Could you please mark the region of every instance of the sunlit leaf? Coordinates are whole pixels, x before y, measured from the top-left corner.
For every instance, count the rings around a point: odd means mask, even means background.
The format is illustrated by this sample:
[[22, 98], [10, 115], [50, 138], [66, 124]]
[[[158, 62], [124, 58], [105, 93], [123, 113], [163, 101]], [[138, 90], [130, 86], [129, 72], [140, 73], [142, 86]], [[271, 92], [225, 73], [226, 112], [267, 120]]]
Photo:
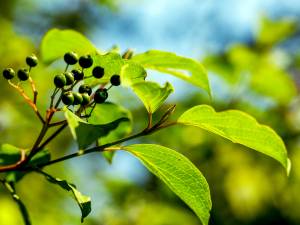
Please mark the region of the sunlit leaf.
[[90, 197], [86, 196], [82, 194], [77, 190], [75, 185], [67, 182], [66, 180], [58, 179], [60, 178], [55, 178], [50, 175], [45, 173], [46, 172], [39, 172], [44, 175], [48, 181], [59, 186], [60, 187], [65, 190], [72, 193], [72, 196], [77, 203], [80, 208], [82, 216], [81, 217], [81, 222], [83, 222], [84, 218], [88, 216], [91, 211], [91, 201]]
[[154, 113], [164, 102], [167, 98], [174, 90], [171, 84], [167, 83], [166, 83], [164, 87], [160, 87], [160, 85], [154, 82], [150, 82], [146, 81], [148, 82], [140, 82], [133, 85], [132, 88], [135, 93], [140, 99], [142, 101], [146, 108], [149, 113]]
[[198, 216], [204, 225], [207, 225], [209, 220], [211, 207], [212, 207], [210, 195], [209, 187], [204, 177], [201, 173], [187, 158], [173, 150], [162, 146], [151, 144], [137, 144], [124, 147], [123, 149], [131, 153], [135, 156], [154, 174], [167, 184], [169, 188], [183, 200]]
[[132, 60], [139, 63], [145, 67], [145, 68], [152, 69], [165, 73], [171, 74], [193, 84], [205, 90], [210, 94], [210, 90], [209, 83], [206, 72], [203, 66], [198, 62], [192, 59], [179, 56], [173, 53], [160, 51], [156, 50], [152, 50], [150, 51], [136, 55], [132, 59]]
[[120, 75], [121, 77], [121, 84], [124, 86], [129, 86], [129, 87], [137, 83], [144, 81], [147, 75], [147, 74], [144, 68], [140, 65], [136, 63], [132, 63], [132, 62], [124, 65], [121, 69]]
[[251, 79], [251, 87], [257, 92], [263, 95], [268, 96], [272, 98], [278, 102], [282, 104], [286, 104], [290, 102], [292, 98], [296, 96], [297, 92], [294, 82], [289, 74], [288, 74], [283, 70], [273, 65], [268, 64], [264, 63], [258, 67], [253, 72]]
[[211, 106], [205, 105], [200, 105], [192, 108], [183, 113], [178, 120], [179, 123], [187, 125], [199, 127], [228, 139], [235, 143], [238, 143], [270, 156], [280, 162], [289, 173], [289, 162], [286, 149], [282, 139], [278, 136], [274, 130], [267, 126], [259, 124], [253, 117], [243, 112], [236, 110], [229, 110], [221, 112], [216, 112]]
[[0, 148], [0, 166], [4, 165], [8, 165], [13, 164], [19, 161], [21, 157], [21, 149], [12, 145], [8, 144], [2, 144]]
[[105, 136], [109, 134], [110, 132], [118, 127], [121, 122], [130, 120], [127, 118], [120, 118], [116, 120], [109, 123], [103, 124], [94, 124], [88, 123], [84, 121], [66, 108], [64, 109], [65, 113], [65, 116], [68, 122], [68, 124], [74, 139], [77, 141], [79, 149], [84, 149], [100, 138]]
[[264, 17], [261, 21], [261, 25], [260, 30], [258, 36], [258, 43], [265, 45], [273, 45], [281, 41], [282, 41], [293, 34], [296, 30], [296, 22], [290, 19], [285, 19], [274, 21], [273, 21], [268, 18]]
[[203, 63], [205, 67], [210, 72], [212, 72], [217, 75], [223, 78], [226, 82], [230, 83], [234, 83], [237, 82], [238, 78], [238, 74], [235, 72], [235, 68], [234, 67], [228, 60], [227, 56], [225, 55], [208, 55], [210, 56], [206, 56], [203, 60]]
[[[89, 117], [89, 122], [93, 124], [105, 124], [116, 120], [122, 118], [128, 118], [128, 120], [125, 120], [119, 123], [119, 125], [107, 135], [98, 139], [98, 143], [102, 145], [105, 144], [118, 140], [128, 135], [132, 130], [132, 116], [130, 111], [118, 105], [111, 103], [107, 102], [107, 103], [100, 104], [96, 105], [96, 106], [90, 118]], [[105, 151], [101, 153], [107, 161], [111, 164], [114, 156], [114, 152]]]
[[[102, 83], [106, 83], [109, 82], [111, 76], [115, 74], [120, 75], [121, 69], [122, 67], [125, 63], [120, 54], [119, 54], [115, 52], [108, 52], [110, 53], [102, 54], [98, 54], [92, 55], [93, 61], [93, 67], [96, 66], [100, 66], [104, 68], [105, 72], [104, 76], [100, 79], [96, 79], [92, 77], [85, 80], [85, 83], [89, 84], [94, 86], [94, 85]], [[92, 69], [94, 68], [89, 68], [84, 71], [86, 76], [90, 76], [92, 73]]]
[[109, 164], [112, 164], [113, 158], [115, 154], [115, 152], [113, 151], [103, 151], [102, 154], [103, 156]]
[[256, 67], [260, 59], [258, 54], [250, 48], [248, 46], [241, 44], [236, 44], [231, 47], [230, 48], [227, 53], [228, 63], [229, 63], [234, 66], [235, 70], [239, 71], [237, 72], [242, 72], [249, 71]]
[[[51, 156], [50, 152], [46, 149], [40, 151], [35, 155], [33, 157], [28, 164], [29, 168], [30, 166], [32, 167], [49, 162], [51, 158]], [[23, 177], [29, 173], [29, 171], [9, 171], [6, 176], [6, 180], [9, 182], [16, 182], [20, 181]]]
[[94, 124], [106, 124], [119, 119], [123, 118], [127, 118], [127, 120], [121, 121], [115, 129], [110, 131], [107, 135], [100, 138], [99, 141], [100, 144], [104, 144], [112, 142], [120, 139], [131, 133], [132, 129], [132, 116], [130, 111], [116, 104], [107, 102], [107, 103], [100, 104], [96, 105], [90, 118], [89, 119], [89, 123]]
[[94, 54], [97, 50], [91, 42], [84, 36], [76, 31], [72, 30], [66, 30], [52, 29], [47, 32], [43, 38], [41, 45], [41, 52], [42, 58], [45, 63], [50, 63], [55, 60], [63, 57], [66, 52], [74, 51], [80, 55], [89, 54]]

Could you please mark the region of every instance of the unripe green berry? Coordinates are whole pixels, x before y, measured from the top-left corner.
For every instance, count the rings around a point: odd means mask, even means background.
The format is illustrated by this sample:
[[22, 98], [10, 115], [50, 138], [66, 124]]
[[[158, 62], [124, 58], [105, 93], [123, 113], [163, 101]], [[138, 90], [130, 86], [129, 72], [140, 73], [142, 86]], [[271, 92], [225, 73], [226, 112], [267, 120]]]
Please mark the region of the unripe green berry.
[[78, 55], [76, 53], [72, 52], [69, 52], [65, 54], [64, 57], [64, 61], [69, 65], [73, 65], [77, 63], [78, 61]]
[[115, 74], [116, 75], [113, 75], [110, 79], [111, 84], [114, 86], [118, 86], [122, 83], [121, 82], [120, 76]]
[[68, 106], [73, 104], [74, 102], [74, 96], [72, 92], [65, 92], [62, 96], [62, 101], [65, 105], [69, 105]]
[[104, 68], [100, 66], [96, 66], [95, 68], [94, 66], [92, 73], [94, 77], [99, 79], [103, 77], [104, 75]]
[[73, 74], [75, 80], [78, 81], [83, 79], [84, 78], [84, 74], [81, 70], [75, 69], [70, 72]]
[[93, 60], [91, 56], [89, 55], [85, 55], [87, 56], [81, 56], [79, 59], [79, 65], [83, 68], [88, 68], [92, 66], [93, 62]]
[[11, 68], [7, 68], [3, 70], [3, 77], [8, 80], [12, 79], [15, 75], [15, 73], [13, 69]]
[[80, 86], [78, 92], [83, 94], [84, 93], [88, 93], [86, 94], [91, 95], [92, 91], [91, 87], [88, 85], [84, 84]]
[[54, 83], [57, 88], [63, 88], [66, 84], [66, 78], [64, 74], [58, 74], [60, 75], [56, 75], [54, 78]]
[[19, 69], [17, 74], [18, 78], [22, 81], [26, 81], [29, 77], [29, 71], [26, 69]]
[[83, 101], [82, 99], [81, 105], [85, 106], [85, 105], [89, 104], [90, 100], [90, 95], [89, 97], [88, 93], [83, 93], [82, 95]]
[[38, 58], [36, 57], [37, 56], [33, 54], [27, 57], [26, 58], [26, 63], [29, 67], [33, 67], [37, 66], [38, 62]]
[[73, 105], [78, 105], [82, 103], [83, 99], [82, 95], [79, 93], [75, 93], [77, 92], [73, 93], [74, 99]]
[[70, 85], [74, 83], [74, 77], [72, 73], [70, 72], [65, 72], [64, 75], [66, 79], [66, 85]]
[[108, 94], [107, 89], [98, 89], [95, 93], [94, 97], [94, 101], [97, 103], [104, 103], [107, 98], [108, 98]]

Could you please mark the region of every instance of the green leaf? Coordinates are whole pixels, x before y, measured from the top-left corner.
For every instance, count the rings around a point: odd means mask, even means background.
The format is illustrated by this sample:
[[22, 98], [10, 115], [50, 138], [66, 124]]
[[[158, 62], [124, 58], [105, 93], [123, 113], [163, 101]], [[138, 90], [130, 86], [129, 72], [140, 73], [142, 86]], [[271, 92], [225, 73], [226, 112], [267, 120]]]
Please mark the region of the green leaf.
[[123, 86], [127, 86], [129, 87], [135, 84], [136, 83], [143, 82], [145, 79], [147, 75], [147, 74], [144, 68], [140, 65], [136, 63], [126, 63], [121, 69], [120, 75], [121, 77], [121, 85]]
[[51, 157], [51, 155], [48, 149], [46, 149], [41, 151], [40, 151], [35, 155], [34, 156], [30, 161], [28, 164], [28, 165], [33, 166], [37, 166], [37, 165], [46, 163], [50, 161]]
[[[50, 152], [46, 149], [39, 152], [32, 158], [28, 164], [28, 166], [35, 166], [49, 162], [51, 158], [51, 156]], [[15, 183], [19, 181], [26, 175], [30, 172], [28, 171], [10, 171], [12, 172], [8, 172], [5, 179], [9, 182], [13, 182]]]
[[[110, 143], [125, 137], [126, 136], [130, 133], [132, 132], [132, 117], [131, 112], [124, 108], [118, 105], [111, 103], [107, 102], [105, 103], [96, 105], [90, 118], [89, 117], [89, 122], [93, 124], [103, 124], [111, 122], [121, 118], [128, 118], [128, 120], [125, 120], [119, 123], [119, 125], [107, 135], [98, 139], [98, 143], [102, 145], [105, 144]], [[102, 152], [102, 154], [107, 161], [111, 164], [113, 159], [114, 153], [115, 152], [106, 151]]]
[[126, 136], [130, 133], [132, 132], [132, 117], [131, 112], [124, 108], [118, 105], [111, 103], [107, 102], [105, 103], [96, 105], [90, 118], [89, 119], [89, 123], [94, 124], [106, 124], [119, 119], [123, 118], [127, 118], [127, 120], [121, 121], [118, 125], [114, 130], [111, 130], [109, 134], [103, 137], [102, 137], [98, 140], [101, 145], [112, 142], [120, 139]]
[[64, 109], [65, 113], [65, 116], [68, 122], [69, 127], [74, 138], [77, 141], [79, 149], [84, 149], [96, 141], [101, 137], [103, 137], [107, 135], [113, 130], [117, 128], [121, 122], [126, 121], [128, 121], [128, 118], [121, 118], [106, 124], [91, 124], [84, 121], [70, 111], [65, 107]]
[[154, 174], [167, 184], [171, 190], [181, 198], [198, 216], [204, 225], [207, 225], [209, 220], [212, 203], [211, 203], [209, 187], [204, 177], [201, 173], [187, 158], [173, 150], [162, 146], [151, 144], [137, 144], [124, 147], [123, 149], [131, 153], [135, 156]]
[[113, 151], [103, 151], [102, 154], [103, 156], [109, 164], [112, 164], [113, 158], [115, 154], [115, 152]]
[[205, 105], [200, 105], [192, 108], [183, 113], [178, 120], [178, 122], [187, 125], [195, 126], [219, 135], [236, 143], [238, 143], [270, 156], [280, 162], [287, 170], [289, 173], [289, 165], [286, 148], [281, 138], [276, 133], [276, 132], [269, 127], [264, 125], [260, 125], [253, 117], [243, 112], [236, 110], [229, 110], [221, 112], [216, 112], [211, 106]]
[[173, 53], [160, 51], [156, 50], [152, 50], [150, 51], [136, 55], [132, 59], [132, 60], [139, 63], [146, 68], [156, 70], [165, 73], [171, 74], [195, 85], [207, 91], [210, 96], [210, 90], [209, 83], [206, 72], [203, 66], [198, 62], [192, 59], [179, 56]]
[[[104, 68], [105, 68], [105, 72], [104, 76], [100, 79], [96, 79], [93, 77], [86, 79], [85, 82], [86, 83], [93, 86], [101, 83], [105, 83], [109, 82], [111, 76], [115, 74], [121, 75], [120, 74], [120, 72], [122, 67], [125, 63], [126, 62], [122, 59], [121, 55], [115, 52], [110, 52], [106, 54], [98, 54], [92, 55], [93, 61], [93, 66], [100, 66]], [[94, 68], [89, 68], [85, 70], [85, 74], [87, 75], [91, 75], [92, 73], [92, 69]]]
[[21, 149], [12, 145], [8, 144], [2, 144], [0, 148], [0, 166], [13, 164], [19, 161], [21, 157]]
[[132, 88], [136, 95], [138, 96], [145, 106], [148, 112], [152, 114], [153, 113], [162, 105], [167, 98], [174, 90], [171, 84], [170, 83], [166, 83], [164, 87], [160, 87], [160, 85], [154, 82], [150, 82], [146, 81], [148, 82], [140, 82], [133, 85]]
[[42, 171], [37, 171], [40, 173], [44, 175], [48, 181], [59, 186], [60, 187], [65, 190], [72, 193], [72, 196], [77, 203], [80, 208], [82, 214], [81, 218], [81, 222], [83, 222], [84, 218], [88, 216], [91, 211], [91, 201], [90, 197], [86, 196], [82, 194], [77, 190], [75, 185], [67, 182], [66, 180], [58, 179], [60, 178], [55, 178], [48, 174]]
[[47, 32], [43, 38], [41, 45], [41, 52], [42, 58], [45, 63], [50, 63], [58, 59], [63, 57], [66, 52], [74, 51], [80, 55], [89, 54], [95, 53], [97, 50], [91, 42], [84, 36], [76, 31], [72, 30], [66, 30], [52, 29]]
[[203, 63], [205, 67], [209, 71], [210, 71], [219, 76], [225, 81], [231, 84], [233, 84], [237, 82], [239, 77], [233, 65], [228, 61], [228, 57], [225, 55], [208, 55], [203, 59]]
[[297, 24], [294, 20], [288, 19], [282, 19], [277, 21], [273, 21], [268, 18], [264, 17], [261, 21], [261, 26], [259, 34], [257, 39], [259, 44], [268, 45], [273, 45], [278, 43], [284, 40], [294, 34], [297, 28]]
[[297, 93], [297, 89], [293, 80], [290, 75], [283, 70], [274, 65], [263, 63], [257, 67], [253, 72], [251, 79], [251, 88], [260, 94], [270, 97], [279, 103], [283, 104], [287, 104], [295, 97]]
[[[96, 54], [92, 55], [93, 61], [94, 61], [93, 66], [100, 66], [105, 68], [105, 72], [104, 76], [100, 79], [96, 79], [93, 77], [87, 78], [84, 82], [88, 84], [94, 86], [98, 84], [108, 83], [111, 76], [116, 74], [121, 76], [121, 86], [130, 86], [138, 82], [144, 81], [147, 75], [145, 70], [140, 64], [133, 62], [129, 60], [124, 60], [119, 53], [114, 52], [110, 52], [105, 54]], [[92, 69], [94, 68], [90, 68], [85, 70], [85, 74], [88, 75], [92, 74]]]

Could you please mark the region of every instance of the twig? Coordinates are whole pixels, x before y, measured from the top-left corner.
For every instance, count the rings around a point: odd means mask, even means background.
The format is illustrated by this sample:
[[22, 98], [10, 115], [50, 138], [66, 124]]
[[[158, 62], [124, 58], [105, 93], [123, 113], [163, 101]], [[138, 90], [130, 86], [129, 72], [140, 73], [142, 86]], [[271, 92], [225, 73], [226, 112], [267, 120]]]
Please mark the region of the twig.
[[65, 71], [63, 72], [67, 72], [69, 65], [68, 63], [65, 68]]
[[63, 89], [59, 89], [61, 90], [61, 93], [58, 100], [57, 101], [54, 107], [55, 108], [57, 108], [59, 105], [61, 101], [63, 93], [64, 93]]
[[151, 129], [152, 125], [152, 121], [153, 117], [152, 119], [152, 113], [150, 112], [148, 112], [148, 124], [146, 130], [147, 130]]
[[32, 78], [31, 77], [30, 75], [29, 77], [29, 82], [30, 82], [34, 97], [33, 96], [33, 100], [34, 98], [33, 103], [36, 104], [37, 100], [38, 91], [37, 90], [34, 82]]
[[67, 123], [65, 123], [59, 128], [48, 138], [38, 147], [38, 151], [42, 149], [51, 141], [64, 129], [67, 127]]
[[51, 99], [49, 108], [52, 108], [53, 106], [54, 101], [55, 97], [59, 90], [57, 87], [56, 87], [53, 92], [51, 96]]
[[55, 122], [48, 125], [48, 127], [52, 127], [61, 125], [66, 123], [66, 120], [62, 120], [62, 121]]
[[48, 129], [48, 124], [46, 124], [50, 121], [47, 121], [43, 126], [38, 137], [33, 146], [29, 154], [26, 158], [24, 163], [23, 164], [23, 165], [30, 161], [30, 160], [39, 150], [38, 145], [39, 147], [39, 145], [42, 141]]
[[10, 194], [13, 199], [18, 205], [22, 215], [22, 217], [24, 221], [25, 225], [31, 225], [31, 223], [30, 219], [29, 214], [24, 204], [21, 200], [19, 196], [18, 196], [14, 187], [13, 184], [10, 183], [4, 180], [1, 180], [1, 182]]
[[24, 90], [20, 87], [17, 85], [16, 85], [10, 81], [8, 81], [9, 85], [10, 85], [17, 90], [29, 105], [34, 111], [35, 113], [44, 125], [45, 122], [43, 118], [39, 112], [35, 103], [26, 95]]
[[107, 150], [112, 150], [121, 149], [119, 148], [112, 148], [110, 147], [130, 140], [147, 135], [156, 131], [160, 129], [154, 129], [156, 130], [151, 129], [147, 130], [146, 129], [134, 135], [118, 140], [114, 142], [109, 143], [102, 145], [94, 147], [84, 150], [79, 150], [78, 152], [67, 155], [48, 162], [36, 165], [36, 167], [41, 168], [47, 166], [63, 161], [76, 157], [88, 154], [95, 152], [101, 152]]

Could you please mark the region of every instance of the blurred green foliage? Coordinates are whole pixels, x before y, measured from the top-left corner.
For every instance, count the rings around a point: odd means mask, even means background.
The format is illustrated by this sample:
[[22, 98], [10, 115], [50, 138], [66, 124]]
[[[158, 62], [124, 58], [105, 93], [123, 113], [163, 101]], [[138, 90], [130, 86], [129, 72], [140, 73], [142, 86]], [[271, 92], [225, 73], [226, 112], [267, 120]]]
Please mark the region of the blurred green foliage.
[[[241, 147], [197, 129], [189, 127], [183, 129], [174, 127], [152, 135], [148, 138], [143, 138], [145, 142], [159, 143], [184, 153], [203, 173], [210, 185], [213, 204], [211, 224], [222, 225], [239, 224], [243, 225], [300, 224], [299, 208], [300, 204], [300, 144], [299, 139], [300, 125], [300, 112], [298, 91], [300, 68], [300, 52], [298, 48], [295, 55], [287, 52], [284, 44], [297, 35], [295, 21], [285, 20], [275, 22], [263, 17], [260, 31], [255, 38], [253, 43], [238, 43], [231, 46], [223, 53], [212, 54], [203, 59], [211, 76], [219, 76], [228, 94], [225, 99], [218, 90], [213, 90], [214, 106], [219, 109], [232, 108], [244, 110], [256, 117], [260, 121], [273, 127], [284, 138], [293, 166], [289, 179], [273, 160], [250, 151], [241, 151]], [[96, 202], [91, 204], [101, 204], [100, 210], [95, 206], [91, 217], [86, 219], [85, 225], [199, 225], [199, 221], [187, 206], [166, 188], [162, 183], [148, 174], [146, 182], [137, 183], [109, 176], [104, 169], [105, 161], [99, 156], [83, 159], [87, 165], [99, 160], [99, 165], [94, 165], [91, 172], [86, 168], [82, 168], [87, 177], [78, 186], [86, 192], [92, 184]], [[60, 225], [79, 224], [77, 209], [63, 191], [59, 191], [54, 187], [49, 185], [39, 175], [31, 174], [16, 187], [32, 215], [33, 224]], [[0, 79], [0, 142], [30, 147], [40, 128], [37, 124], [37, 120], [29, 107], [25, 105], [17, 93], [11, 90], [3, 79]], [[8, 65], [17, 68], [25, 65], [24, 59], [27, 55], [38, 51], [28, 37], [15, 33], [12, 21], [14, 8], [19, 1], [0, 1], [0, 25], [1, 29], [0, 42], [0, 69]], [[0, 188], [0, 224], [18, 225], [22, 223], [18, 209], [14, 202], [6, 195], [5, 190]], [[54, 75], [56, 70], [60, 67], [59, 63], [51, 67], [41, 66], [33, 74], [39, 88], [39, 104], [42, 109], [46, 109], [46, 101], [50, 96], [48, 83], [43, 81], [49, 76]], [[87, 24], [77, 26], [83, 17], [78, 15], [76, 10], [69, 14], [49, 15], [53, 20], [52, 24], [74, 28], [88, 28]], [[46, 169], [62, 178], [67, 177], [76, 183], [82, 179], [69, 165], [59, 164]], [[201, 95], [192, 93], [184, 97], [184, 101], [176, 102], [178, 106], [175, 117], [190, 107], [208, 101]], [[71, 137], [69, 131], [65, 131], [52, 145], [54, 156], [62, 154], [70, 149]], [[139, 109], [134, 107], [133, 117], [138, 126], [143, 127], [145, 113], [141, 104]], [[119, 7], [110, 1], [96, 1], [101, 3], [105, 3], [114, 8]], [[120, 96], [119, 102], [125, 96]]]

